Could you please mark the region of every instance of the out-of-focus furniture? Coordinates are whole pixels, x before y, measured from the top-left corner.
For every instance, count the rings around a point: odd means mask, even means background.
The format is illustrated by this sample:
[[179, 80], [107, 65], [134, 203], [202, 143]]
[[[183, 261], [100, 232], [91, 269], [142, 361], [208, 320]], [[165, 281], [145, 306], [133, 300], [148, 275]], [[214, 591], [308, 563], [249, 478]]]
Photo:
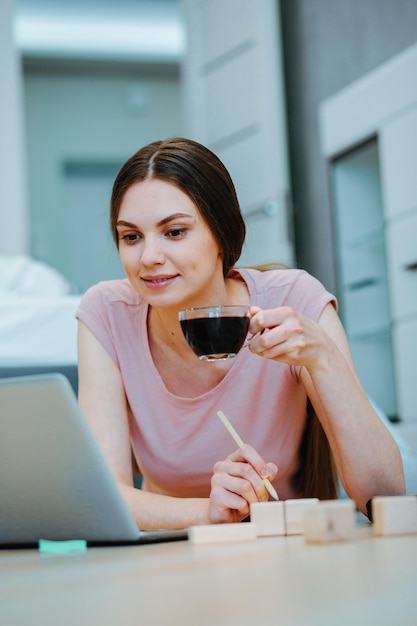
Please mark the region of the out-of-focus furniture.
[[75, 315], [81, 296], [63, 295], [65, 296], [29, 297], [9, 297], [0, 299], [0, 378], [51, 372], [60, 372], [68, 377], [76, 393], [78, 384], [77, 367], [77, 322]]
[[71, 294], [72, 287], [64, 276], [48, 264], [25, 255], [0, 255], [0, 378], [55, 372], [60, 372], [68, 378], [76, 393], [78, 389], [77, 360], [77, 323], [75, 315], [81, 296]]

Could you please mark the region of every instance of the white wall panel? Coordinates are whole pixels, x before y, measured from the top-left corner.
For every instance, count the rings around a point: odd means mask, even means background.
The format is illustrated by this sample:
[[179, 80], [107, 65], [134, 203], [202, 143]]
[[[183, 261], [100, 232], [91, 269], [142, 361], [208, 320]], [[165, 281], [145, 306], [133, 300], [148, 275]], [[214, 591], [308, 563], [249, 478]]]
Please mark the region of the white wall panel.
[[[387, 218], [394, 218], [411, 210], [417, 209], [417, 106], [386, 123], [382, 126], [380, 134], [381, 156], [381, 168], [383, 173], [384, 187], [384, 198], [385, 210]], [[417, 73], [415, 80], [417, 84]]]

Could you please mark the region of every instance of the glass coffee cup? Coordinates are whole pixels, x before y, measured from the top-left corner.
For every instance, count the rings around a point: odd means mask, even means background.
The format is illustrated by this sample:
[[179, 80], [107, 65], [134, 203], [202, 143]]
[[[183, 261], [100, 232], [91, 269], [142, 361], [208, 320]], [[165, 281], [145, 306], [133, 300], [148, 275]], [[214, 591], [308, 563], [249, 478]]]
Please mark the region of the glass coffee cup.
[[250, 315], [249, 306], [237, 305], [217, 305], [215, 306], [193, 308], [180, 311], [178, 315], [181, 327], [187, 342], [200, 360], [209, 361], [216, 361], [234, 358], [242, 347], [248, 334]]

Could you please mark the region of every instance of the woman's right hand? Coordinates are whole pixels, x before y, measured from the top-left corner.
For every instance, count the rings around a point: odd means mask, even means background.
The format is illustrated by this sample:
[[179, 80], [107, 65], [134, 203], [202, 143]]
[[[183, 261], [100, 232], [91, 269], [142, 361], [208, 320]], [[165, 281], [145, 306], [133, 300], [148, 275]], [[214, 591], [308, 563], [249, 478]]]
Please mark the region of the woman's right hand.
[[263, 482], [264, 478], [274, 479], [278, 470], [275, 464], [265, 462], [251, 445], [246, 444], [229, 455], [225, 460], [215, 464], [211, 481], [211, 490], [209, 502], [208, 517], [209, 523], [227, 523], [240, 522], [250, 514], [250, 505], [255, 502], [268, 501], [268, 492]]

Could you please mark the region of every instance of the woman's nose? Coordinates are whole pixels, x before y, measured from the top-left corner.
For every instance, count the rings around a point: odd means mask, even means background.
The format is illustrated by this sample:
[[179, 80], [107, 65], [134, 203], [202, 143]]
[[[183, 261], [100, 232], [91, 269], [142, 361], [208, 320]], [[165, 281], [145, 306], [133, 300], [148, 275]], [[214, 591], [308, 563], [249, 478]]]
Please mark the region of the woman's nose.
[[144, 240], [142, 247], [142, 251], [141, 260], [144, 265], [151, 265], [160, 264], [164, 262], [165, 256], [163, 252], [162, 247], [158, 241], [153, 238], [149, 238]]

